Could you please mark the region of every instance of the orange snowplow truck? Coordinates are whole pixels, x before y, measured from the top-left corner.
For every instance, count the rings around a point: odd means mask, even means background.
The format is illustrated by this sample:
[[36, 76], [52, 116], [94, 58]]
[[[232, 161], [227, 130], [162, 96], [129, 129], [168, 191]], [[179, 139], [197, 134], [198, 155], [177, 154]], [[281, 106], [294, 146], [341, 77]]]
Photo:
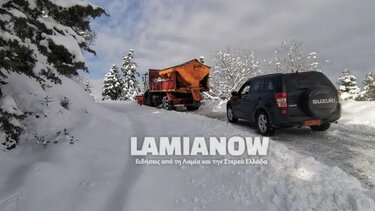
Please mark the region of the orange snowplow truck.
[[201, 92], [209, 90], [208, 81], [210, 71], [210, 67], [202, 63], [199, 60], [195, 59], [185, 63], [175, 66], [160, 70], [154, 69], [149, 69], [148, 78], [148, 83], [145, 81], [145, 93], [141, 96], [137, 96], [138, 103], [156, 107], [162, 107], [168, 110], [172, 110], [179, 106], [185, 106], [187, 110], [197, 110], [201, 104], [200, 102], [202, 99]]

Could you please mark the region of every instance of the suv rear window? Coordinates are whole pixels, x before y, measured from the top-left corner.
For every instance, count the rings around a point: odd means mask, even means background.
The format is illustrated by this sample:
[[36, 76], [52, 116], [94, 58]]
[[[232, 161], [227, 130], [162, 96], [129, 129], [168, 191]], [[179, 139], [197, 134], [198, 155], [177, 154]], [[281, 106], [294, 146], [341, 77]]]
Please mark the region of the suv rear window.
[[282, 89], [280, 81], [280, 77], [276, 76], [278, 77], [268, 77], [264, 78], [264, 86], [263, 88], [265, 93], [267, 93], [280, 92]]
[[310, 88], [319, 87], [323, 86], [334, 87], [332, 83], [330, 81], [324, 74], [317, 72], [302, 72], [304, 73], [299, 73], [289, 74], [284, 76], [284, 83], [285, 85], [287, 90], [292, 90]]

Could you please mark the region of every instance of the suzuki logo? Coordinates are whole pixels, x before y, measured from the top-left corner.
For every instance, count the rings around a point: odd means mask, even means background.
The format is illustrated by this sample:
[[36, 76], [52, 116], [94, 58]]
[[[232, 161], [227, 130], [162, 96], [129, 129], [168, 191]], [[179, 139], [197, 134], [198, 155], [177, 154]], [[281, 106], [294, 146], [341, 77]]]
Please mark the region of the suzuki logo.
[[331, 98], [327, 99], [313, 99], [312, 103], [315, 104], [323, 104], [336, 103], [336, 99], [334, 98]]

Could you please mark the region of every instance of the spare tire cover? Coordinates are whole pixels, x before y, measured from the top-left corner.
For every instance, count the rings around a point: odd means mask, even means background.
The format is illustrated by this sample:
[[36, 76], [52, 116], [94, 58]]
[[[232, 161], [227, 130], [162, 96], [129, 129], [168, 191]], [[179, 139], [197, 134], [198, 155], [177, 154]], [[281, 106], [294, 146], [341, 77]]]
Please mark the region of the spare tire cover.
[[322, 119], [327, 118], [336, 110], [338, 102], [338, 99], [335, 90], [329, 87], [320, 87], [322, 88], [317, 88], [312, 90], [308, 93], [307, 102], [307, 108], [311, 116]]

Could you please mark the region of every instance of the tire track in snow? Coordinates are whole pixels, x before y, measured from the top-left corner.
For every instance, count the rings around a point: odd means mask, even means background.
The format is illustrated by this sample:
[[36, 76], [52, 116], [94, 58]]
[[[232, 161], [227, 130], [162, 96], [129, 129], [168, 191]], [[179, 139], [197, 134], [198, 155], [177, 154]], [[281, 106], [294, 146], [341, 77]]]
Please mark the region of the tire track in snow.
[[[332, 124], [330, 129], [325, 132], [313, 132], [308, 128], [293, 128], [278, 130], [272, 138], [274, 140], [285, 144], [288, 148], [308, 156], [313, 157], [317, 160], [329, 166], [338, 166], [347, 173], [357, 178], [367, 188], [375, 188], [375, 133], [373, 128], [369, 126], [342, 124], [339, 120], [339, 124]], [[226, 121], [226, 114], [221, 112], [214, 112], [204, 109], [192, 113], [210, 118], [222, 121]], [[257, 130], [248, 123], [244, 121], [240, 121], [233, 125], [242, 130], [252, 130], [256, 131]]]
[[329, 166], [338, 166], [347, 173], [354, 176], [361, 181], [362, 184], [369, 188], [373, 188], [375, 184], [375, 133], [369, 134], [362, 134], [362, 131], [353, 131], [346, 125], [334, 125], [327, 131], [323, 133], [319, 133], [311, 132], [310, 129], [287, 129], [278, 133], [273, 139], [286, 144], [289, 148], [306, 155], [311, 156]]
[[20, 194], [16, 192], [16, 193], [10, 195], [4, 198], [0, 199], [0, 210], [4, 211], [11, 210], [16, 210], [19, 204], [19, 200], [21, 199], [21, 195]]
[[[139, 178], [143, 171], [142, 166], [137, 166], [135, 163], [135, 158], [130, 156], [130, 146], [129, 148], [129, 158], [125, 164], [124, 164], [119, 183], [117, 184], [115, 189], [113, 193], [110, 197], [107, 205], [104, 211], [110, 210], [117, 211], [125, 210], [128, 203], [129, 195], [132, 190], [133, 186], [137, 183], [138, 178]], [[129, 131], [132, 131], [130, 135], [131, 136], [143, 137], [145, 130], [142, 122], [138, 120], [137, 116], [134, 114], [126, 112], [126, 106], [119, 104], [119, 105], [111, 104], [107, 104], [107, 108], [113, 111], [121, 113], [126, 113], [127, 116], [132, 124], [132, 128], [129, 128]], [[122, 107], [116, 107], [120, 106]]]

